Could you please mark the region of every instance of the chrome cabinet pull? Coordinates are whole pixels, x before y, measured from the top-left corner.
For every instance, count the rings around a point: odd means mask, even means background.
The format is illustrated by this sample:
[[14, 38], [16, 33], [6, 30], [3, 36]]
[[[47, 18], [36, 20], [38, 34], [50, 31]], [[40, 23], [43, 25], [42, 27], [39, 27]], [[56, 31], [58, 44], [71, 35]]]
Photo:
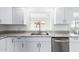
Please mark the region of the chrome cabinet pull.
[[22, 48], [24, 48], [24, 43], [22, 43]]
[[12, 42], [13, 44], [13, 40], [12, 38]]
[[38, 49], [39, 53], [40, 51], [41, 45], [40, 41], [37, 45]]
[[0, 18], [0, 24], [2, 22]]
[[38, 49], [39, 48], [41, 47], [41, 43], [39, 42], [37, 45]]

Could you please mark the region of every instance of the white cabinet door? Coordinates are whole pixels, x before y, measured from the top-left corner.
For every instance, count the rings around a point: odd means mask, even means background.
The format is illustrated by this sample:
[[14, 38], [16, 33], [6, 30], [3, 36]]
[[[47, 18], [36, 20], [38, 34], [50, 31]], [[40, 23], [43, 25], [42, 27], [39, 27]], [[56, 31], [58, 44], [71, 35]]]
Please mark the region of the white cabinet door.
[[79, 52], [79, 38], [77, 37], [78, 38], [74, 37], [76, 38], [70, 38], [70, 52]]
[[12, 8], [10, 7], [0, 7], [0, 24], [12, 24]]
[[65, 12], [64, 16], [65, 14], [65, 19], [67, 24], [71, 24], [72, 23], [74, 19], [73, 14], [73, 8], [71, 7], [65, 7]]
[[31, 37], [25, 37], [24, 39], [23, 37], [24, 44], [23, 51], [28, 52], [38, 52], [39, 50], [37, 46], [38, 42], [39, 41], [35, 39], [37, 38]]
[[27, 37], [18, 39], [16, 37], [15, 42], [15, 52], [51, 52], [51, 38], [39, 37]]
[[51, 52], [51, 38], [41, 37], [27, 37], [23, 40], [25, 40], [24, 43], [25, 41], [24, 46], [24, 51], [31, 52]]
[[23, 51], [28, 52], [38, 52], [39, 50], [39, 48], [37, 46], [38, 42], [36, 41], [26, 41], [25, 40], [24, 45]]
[[18, 52], [22, 52], [23, 51], [22, 48], [22, 42], [18, 41], [16, 42], [15, 43], [15, 50], [13, 51]]
[[7, 37], [1, 40], [0, 41], [0, 52], [13, 52], [14, 50], [14, 42], [13, 41], [14, 39], [10, 37]]
[[12, 10], [12, 24], [24, 24], [24, 8], [18, 7], [13, 7]]
[[63, 24], [64, 22], [64, 8], [62, 7], [58, 7], [60, 8], [56, 8], [56, 24]]
[[7, 50], [6, 48], [7, 44], [6, 46], [6, 42], [5, 38], [3, 39], [1, 39], [0, 42], [0, 52], [6, 52]]
[[23, 42], [21, 38], [15, 38], [14, 43], [14, 51], [17, 52], [23, 52]]
[[58, 7], [60, 8], [56, 8], [56, 24], [69, 24], [74, 20], [73, 13], [73, 8], [67, 7]]
[[27, 40], [29, 41], [23, 39], [22, 41], [22, 39], [18, 40], [18, 38], [16, 42], [15, 40], [15, 52], [37, 52], [38, 51], [37, 44], [35, 41], [31, 41]]
[[14, 38], [13, 37], [10, 37], [6, 38], [7, 42], [7, 52], [13, 52], [14, 50]]
[[40, 52], [51, 52], [51, 42], [49, 41], [42, 41], [40, 42], [41, 44]]

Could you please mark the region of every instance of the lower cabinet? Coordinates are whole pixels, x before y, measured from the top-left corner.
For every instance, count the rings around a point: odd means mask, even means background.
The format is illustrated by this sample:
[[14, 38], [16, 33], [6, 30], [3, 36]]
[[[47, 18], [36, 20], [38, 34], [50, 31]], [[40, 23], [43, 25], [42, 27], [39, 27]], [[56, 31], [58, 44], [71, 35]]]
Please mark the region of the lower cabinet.
[[51, 38], [49, 37], [7, 37], [3, 39], [0, 39], [0, 52], [51, 52]]
[[[51, 52], [51, 37], [6, 37], [8, 38], [0, 39], [0, 52]], [[70, 46], [69, 50], [70, 48], [70, 52], [79, 52], [79, 37], [70, 37], [69, 46]]]
[[70, 52], [79, 52], [79, 37], [73, 37], [71, 38], [70, 39]]
[[7, 38], [0, 39], [0, 52], [13, 52], [14, 50], [14, 45], [13, 38], [11, 37], [5, 37]]
[[12, 37], [7, 37], [6, 40], [6, 46], [7, 52], [14, 52], [14, 39], [16, 38]]
[[43, 52], [51, 52], [51, 42], [49, 41], [41, 41], [40, 44], [41, 42], [41, 46], [40, 51]]
[[37, 46], [38, 42], [36, 41], [25, 41], [24, 44], [23, 51], [28, 52], [38, 52], [39, 50]]
[[24, 50], [22, 51], [31, 52], [51, 52], [50, 43], [51, 42], [47, 42], [43, 41], [44, 42], [40, 41], [31, 41], [24, 43], [25, 47], [24, 45]]
[[14, 51], [17, 52], [23, 52], [24, 46], [24, 42], [22, 38], [15, 38], [14, 43]]
[[6, 52], [7, 51], [6, 46], [6, 42], [5, 37], [4, 39], [0, 39], [0, 52]]
[[25, 48], [27, 52], [51, 52], [51, 38], [49, 37], [26, 37], [25, 40]]
[[45, 38], [35, 37], [24, 37], [26, 38], [16, 39], [15, 42], [15, 52], [51, 52], [51, 38], [47, 38], [43, 37]]

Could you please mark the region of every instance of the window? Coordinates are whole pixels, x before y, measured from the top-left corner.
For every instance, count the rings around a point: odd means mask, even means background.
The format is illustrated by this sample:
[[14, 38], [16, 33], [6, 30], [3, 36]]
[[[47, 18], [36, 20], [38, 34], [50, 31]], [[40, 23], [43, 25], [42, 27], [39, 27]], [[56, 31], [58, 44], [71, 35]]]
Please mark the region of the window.
[[[51, 24], [50, 19], [50, 13], [46, 12], [31, 12], [30, 15], [30, 21], [31, 19], [30, 26], [30, 30], [34, 31], [38, 31], [40, 28], [41, 31], [50, 30], [51, 30], [51, 26], [50, 28]], [[40, 27], [39, 28], [39, 26], [40, 26]]]

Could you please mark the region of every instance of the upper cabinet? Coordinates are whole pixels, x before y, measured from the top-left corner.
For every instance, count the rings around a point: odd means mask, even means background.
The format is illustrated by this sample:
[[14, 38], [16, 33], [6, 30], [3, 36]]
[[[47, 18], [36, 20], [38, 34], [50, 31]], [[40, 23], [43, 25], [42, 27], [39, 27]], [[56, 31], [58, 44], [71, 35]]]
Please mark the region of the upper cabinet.
[[64, 22], [64, 8], [55, 8], [55, 12], [56, 16], [55, 14], [56, 18], [56, 24], [63, 24]]
[[13, 7], [12, 10], [12, 24], [24, 24], [24, 8], [20, 7]]
[[66, 23], [70, 25], [74, 19], [73, 14], [74, 9], [71, 7], [65, 7], [64, 10], [65, 8], [64, 12], [65, 11], [64, 17], [65, 16]]
[[24, 11], [25, 13], [24, 8], [20, 7], [0, 7], [0, 24], [24, 24]]
[[56, 10], [55, 15], [56, 13], [55, 17], [56, 15], [56, 23], [54, 24], [70, 24], [73, 19], [74, 19], [73, 16], [73, 8], [71, 7], [58, 7], [54, 10]]
[[12, 8], [10, 7], [0, 7], [0, 24], [12, 24]]

